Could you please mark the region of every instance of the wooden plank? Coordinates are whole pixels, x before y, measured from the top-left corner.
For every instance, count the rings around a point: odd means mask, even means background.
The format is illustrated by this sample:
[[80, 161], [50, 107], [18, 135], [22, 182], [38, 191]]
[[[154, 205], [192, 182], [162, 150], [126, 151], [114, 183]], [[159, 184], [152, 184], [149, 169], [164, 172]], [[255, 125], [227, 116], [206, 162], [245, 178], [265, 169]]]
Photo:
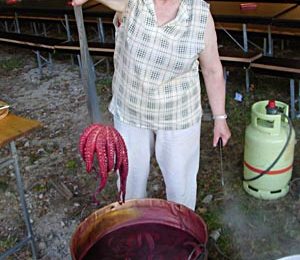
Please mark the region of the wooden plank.
[[[111, 57], [114, 53], [114, 44], [112, 43], [103, 43], [93, 42], [89, 42], [88, 45], [88, 49], [91, 55], [107, 56]], [[57, 51], [58, 52], [78, 54], [80, 53], [80, 47], [79, 42], [64, 42], [66, 43], [59, 44], [54, 46], [56, 52]]]
[[252, 63], [251, 66], [251, 68], [258, 68], [271, 71], [285, 72], [289, 73], [298, 74], [300, 77], [300, 69], [298, 68], [287, 67], [283, 66], [279, 66], [267, 64], [262, 64]]
[[[272, 25], [271, 28], [272, 36], [300, 36], [300, 28], [285, 27], [277, 26]], [[242, 24], [240, 23], [216, 23], [215, 26], [216, 30], [224, 30], [224, 29], [231, 32], [242, 32]], [[266, 25], [252, 24], [247, 24], [247, 32], [250, 33], [263, 34], [267, 34], [268, 32], [268, 26]]]
[[225, 22], [242, 23], [265, 24], [270, 24], [273, 18], [287, 11], [296, 6], [296, 4], [280, 3], [257, 3], [257, 8], [254, 10], [246, 10], [248, 11], [241, 10], [240, 5], [241, 2], [233, 2], [229, 1], [224, 2], [218, 1], [211, 1], [210, 4], [210, 8], [212, 15], [216, 22]]
[[69, 200], [73, 197], [73, 193], [71, 191], [64, 183], [59, 180], [54, 180], [50, 179], [49, 182], [57, 191], [58, 193], [66, 199]]
[[264, 74], [274, 76], [283, 77], [293, 79], [300, 79], [300, 61], [299, 61], [295, 59], [279, 58], [275, 57], [268, 57], [264, 56], [264, 57], [258, 59], [252, 63], [250, 65], [251, 70], [255, 72], [256, 73]]
[[245, 66], [249, 66], [251, 62], [252, 62], [262, 57], [262, 53], [260, 52], [246, 52], [233, 50], [226, 48], [219, 48], [219, 53], [220, 59], [224, 67], [225, 66], [241, 66], [239, 67]]
[[9, 113], [6, 117], [0, 120], [0, 147], [2, 147], [8, 143], [20, 137], [22, 137], [32, 132], [32, 131], [41, 127], [41, 123], [35, 120], [28, 119]]
[[271, 28], [272, 32], [272, 36], [275, 37], [285, 36], [294, 37], [300, 37], [300, 27], [298, 28], [284, 27], [276, 26], [272, 26]]
[[40, 36], [24, 34], [12, 33], [4, 32], [0, 32], [0, 42], [17, 45], [21, 47], [33, 49], [45, 50], [53, 52], [54, 50], [54, 45], [61, 43], [63, 40], [59, 39], [51, 38]]

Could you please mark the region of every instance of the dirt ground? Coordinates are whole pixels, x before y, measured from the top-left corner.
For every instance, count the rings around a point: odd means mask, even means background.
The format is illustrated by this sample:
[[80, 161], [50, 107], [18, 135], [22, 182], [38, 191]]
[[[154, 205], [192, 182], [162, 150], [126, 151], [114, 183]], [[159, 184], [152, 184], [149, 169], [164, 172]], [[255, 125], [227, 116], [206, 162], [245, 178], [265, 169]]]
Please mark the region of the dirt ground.
[[[92, 205], [91, 196], [97, 184], [94, 177], [86, 173], [77, 149], [79, 135], [89, 123], [85, 94], [79, 74], [78, 66], [73, 65], [69, 56], [55, 57], [52, 70], [45, 66], [41, 78], [37, 69], [34, 53], [28, 50], [14, 48], [10, 46], [0, 46], [0, 98], [11, 105], [11, 112], [22, 116], [40, 121], [44, 127], [16, 141], [30, 216], [40, 259], [70, 259], [70, 240], [75, 229], [82, 220], [94, 211], [116, 200], [115, 176], [111, 177], [108, 185], [100, 196], [100, 206]], [[216, 230], [220, 230], [220, 237], [216, 242], [209, 245], [209, 259], [241, 259], [252, 260], [277, 259], [284, 256], [300, 254], [300, 197], [295, 188], [300, 186], [294, 185], [289, 193], [284, 198], [266, 201], [257, 199], [245, 193], [242, 187], [244, 133], [250, 117], [250, 105], [259, 100], [273, 98], [289, 103], [288, 81], [275, 78], [252, 76], [252, 89], [249, 95], [245, 96], [242, 70], [234, 70], [229, 73], [227, 88], [227, 104], [229, 117], [228, 121], [232, 131], [232, 138], [223, 151], [223, 161], [225, 186], [221, 186], [220, 173], [220, 157], [219, 150], [212, 147], [212, 122], [209, 117], [209, 110], [205, 94], [203, 94], [203, 106], [205, 114], [202, 126], [201, 149], [201, 162], [198, 180], [198, 196], [196, 213], [203, 217], [208, 226], [209, 233]], [[0, 252], [10, 247], [25, 235], [25, 227], [21, 217], [14, 176], [12, 168], [1, 170], [0, 183]], [[111, 75], [99, 66], [97, 78], [97, 89], [104, 123], [112, 124], [111, 117], [106, 108], [111, 96], [110, 86]], [[149, 197], [165, 198], [163, 181], [159, 168], [153, 158], [148, 191]], [[300, 178], [300, 151], [298, 143], [295, 148], [293, 179]], [[30, 259], [30, 250], [25, 248], [11, 257], [11, 259]], [[72, 195], [71, 199], [62, 195], [58, 183], [63, 183]], [[234, 101], [234, 97], [236, 90], [244, 96], [243, 102]], [[294, 122], [298, 140], [300, 133], [299, 120]], [[7, 150], [3, 148], [0, 152], [1, 157], [7, 156]]]

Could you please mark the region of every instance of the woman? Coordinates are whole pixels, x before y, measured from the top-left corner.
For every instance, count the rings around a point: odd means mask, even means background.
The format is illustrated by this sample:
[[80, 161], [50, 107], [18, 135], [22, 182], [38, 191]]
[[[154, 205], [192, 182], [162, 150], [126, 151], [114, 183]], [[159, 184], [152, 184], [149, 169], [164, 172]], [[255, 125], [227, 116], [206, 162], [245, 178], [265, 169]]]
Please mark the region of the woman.
[[[116, 11], [114, 22], [116, 31], [114, 61], [113, 96], [109, 109], [114, 116], [114, 125], [124, 138], [128, 150], [129, 164], [129, 172], [127, 182], [126, 199], [146, 197], [146, 189], [150, 166], [150, 158], [154, 152], [164, 178], [166, 189], [167, 199], [184, 205], [194, 210], [196, 205], [197, 175], [199, 167], [200, 149], [200, 130], [202, 113], [200, 95], [199, 64], [202, 72], [214, 120], [214, 129], [213, 146], [217, 145], [218, 141], [221, 137], [225, 146], [231, 134], [226, 121], [227, 116], [225, 112], [225, 83], [218, 52], [216, 34], [212, 17], [210, 13], [208, 4], [202, 0], [97, 0], [101, 3]], [[81, 5], [88, 0], [73, 0], [73, 5]]]

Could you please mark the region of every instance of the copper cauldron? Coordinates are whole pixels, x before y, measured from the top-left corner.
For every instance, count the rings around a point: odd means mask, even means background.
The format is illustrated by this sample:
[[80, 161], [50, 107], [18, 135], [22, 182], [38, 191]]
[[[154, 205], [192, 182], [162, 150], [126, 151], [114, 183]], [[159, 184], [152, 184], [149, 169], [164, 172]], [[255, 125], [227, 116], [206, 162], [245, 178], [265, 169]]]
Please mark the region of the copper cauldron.
[[73, 260], [90, 259], [138, 259], [159, 259], [164, 260], [175, 259], [186, 260], [197, 259], [206, 259], [206, 254], [205, 247], [208, 239], [207, 228], [205, 223], [200, 216], [185, 206], [164, 200], [158, 199], [139, 199], [135, 200], [128, 200], [123, 204], [113, 203], [94, 212], [88, 217], [78, 226], [73, 235], [71, 241], [71, 252]]

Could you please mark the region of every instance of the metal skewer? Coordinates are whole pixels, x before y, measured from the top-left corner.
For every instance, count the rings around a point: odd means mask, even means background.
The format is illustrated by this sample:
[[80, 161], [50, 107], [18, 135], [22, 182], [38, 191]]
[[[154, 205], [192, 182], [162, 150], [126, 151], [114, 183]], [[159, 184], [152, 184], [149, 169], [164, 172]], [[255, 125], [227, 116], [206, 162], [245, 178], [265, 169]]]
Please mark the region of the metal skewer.
[[87, 102], [89, 114], [91, 119], [92, 123], [101, 122], [102, 120], [102, 116], [100, 111], [99, 106], [97, 95], [95, 82], [96, 78], [95, 74], [92, 69], [93, 67], [93, 63], [89, 53], [88, 44], [84, 22], [82, 10], [82, 6], [74, 6], [74, 10], [77, 27], [80, 46], [80, 55], [82, 67], [82, 79], [85, 89], [87, 97]]
[[223, 142], [221, 136], [218, 141], [219, 150], [220, 154], [220, 164], [221, 180], [221, 185], [224, 186], [224, 181], [223, 166]]

